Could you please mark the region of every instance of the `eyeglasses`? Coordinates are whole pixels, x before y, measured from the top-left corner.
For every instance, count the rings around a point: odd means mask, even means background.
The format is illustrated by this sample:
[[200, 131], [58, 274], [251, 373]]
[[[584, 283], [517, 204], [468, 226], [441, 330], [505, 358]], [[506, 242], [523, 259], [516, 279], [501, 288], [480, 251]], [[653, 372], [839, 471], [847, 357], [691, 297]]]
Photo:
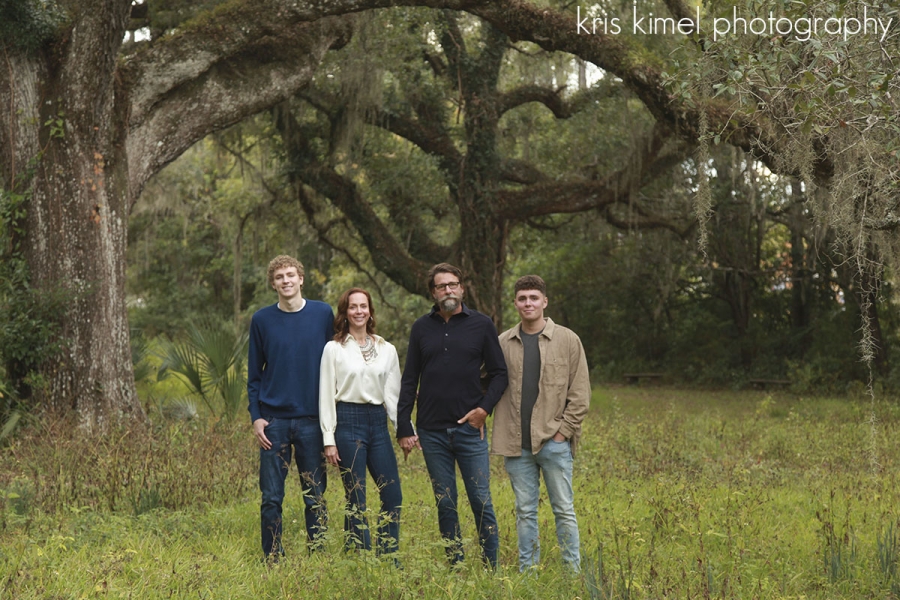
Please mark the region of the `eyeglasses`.
[[454, 282], [450, 282], [441, 284], [435, 284], [433, 288], [437, 291], [443, 291], [448, 289], [454, 291], [458, 289], [460, 285], [459, 280]]

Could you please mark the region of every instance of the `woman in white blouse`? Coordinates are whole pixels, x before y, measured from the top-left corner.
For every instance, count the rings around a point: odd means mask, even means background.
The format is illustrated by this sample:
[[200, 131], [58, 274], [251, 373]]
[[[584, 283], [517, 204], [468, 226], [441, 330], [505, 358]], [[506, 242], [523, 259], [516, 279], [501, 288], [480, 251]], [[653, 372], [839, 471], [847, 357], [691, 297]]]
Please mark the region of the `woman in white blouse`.
[[335, 338], [325, 346], [320, 369], [320, 422], [324, 440], [324, 454], [328, 463], [339, 467], [347, 500], [347, 510], [345, 518], [346, 548], [371, 549], [371, 538], [365, 515], [366, 507], [366, 468], [378, 487], [381, 501], [377, 547], [382, 555], [396, 551], [399, 544], [399, 525], [402, 497], [396, 458], [387, 426], [388, 417], [396, 427], [397, 407], [400, 385], [400, 370], [398, 357], [395, 347], [375, 334], [375, 317], [370, 294], [361, 288], [351, 288], [341, 295], [334, 324]]

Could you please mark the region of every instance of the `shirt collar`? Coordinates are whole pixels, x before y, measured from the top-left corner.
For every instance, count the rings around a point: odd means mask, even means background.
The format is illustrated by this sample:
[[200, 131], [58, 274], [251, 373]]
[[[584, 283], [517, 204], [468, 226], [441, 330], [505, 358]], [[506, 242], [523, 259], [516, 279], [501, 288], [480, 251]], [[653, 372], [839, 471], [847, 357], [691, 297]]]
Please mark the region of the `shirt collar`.
[[[550, 317], [546, 317], [545, 326], [540, 334], [543, 337], [547, 337], [548, 339], [552, 339], [555, 325]], [[512, 337], [517, 338], [521, 340], [521, 332], [522, 322], [520, 321], [513, 329]]]
[[[443, 321], [443, 319], [439, 313], [439, 308], [437, 304], [434, 304], [429, 314], [430, 317], [435, 318], [435, 317]], [[461, 312], [456, 315], [452, 315], [451, 319], [456, 316], [461, 315], [470, 316], [472, 311], [467, 306], [463, 301]]]
[[[384, 341], [384, 339], [376, 334], [368, 334], [372, 339], [374, 344], [378, 345]], [[344, 338], [341, 344], [346, 345], [349, 341], [353, 340], [355, 343], [355, 339], [349, 332]]]

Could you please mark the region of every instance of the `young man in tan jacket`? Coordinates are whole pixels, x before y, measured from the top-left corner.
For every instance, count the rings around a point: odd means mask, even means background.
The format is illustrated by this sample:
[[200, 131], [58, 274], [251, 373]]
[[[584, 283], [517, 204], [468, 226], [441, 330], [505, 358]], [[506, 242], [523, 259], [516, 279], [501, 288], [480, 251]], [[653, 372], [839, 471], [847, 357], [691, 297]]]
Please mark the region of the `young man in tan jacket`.
[[516, 498], [517, 533], [520, 571], [535, 566], [541, 561], [537, 519], [541, 472], [544, 478], [555, 519], [558, 542], [564, 562], [574, 571], [580, 570], [580, 545], [578, 525], [575, 513], [572, 477], [573, 456], [589, 404], [591, 391], [587, 362], [581, 341], [574, 332], [553, 322], [543, 314], [548, 304], [545, 282], [538, 275], [521, 277], [515, 284], [515, 305], [522, 321], [500, 335], [500, 344], [508, 367], [509, 385], [496, 406], [493, 426], [492, 453], [502, 455]]

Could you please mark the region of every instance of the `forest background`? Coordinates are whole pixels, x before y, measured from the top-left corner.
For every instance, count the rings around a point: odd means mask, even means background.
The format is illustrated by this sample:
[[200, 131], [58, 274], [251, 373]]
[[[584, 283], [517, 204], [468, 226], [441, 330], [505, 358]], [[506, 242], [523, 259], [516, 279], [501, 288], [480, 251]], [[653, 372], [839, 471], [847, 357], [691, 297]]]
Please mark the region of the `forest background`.
[[[897, 32], [862, 39], [723, 36], [715, 41], [696, 35], [580, 35], [572, 17], [576, 8], [604, 18], [631, 15], [632, 2], [591, 4], [439, 3], [356, 14], [340, 25], [307, 78], [278, 103], [267, 99], [238, 119], [210, 118], [209, 132], [178, 153], [150, 156], [153, 137], [141, 137], [134, 147], [114, 140], [145, 135], [139, 122], [120, 127], [115, 118], [91, 130], [114, 130], [108, 146], [126, 149], [129, 173], [153, 160], [122, 193], [114, 157], [79, 143], [86, 130], [74, 98], [50, 98], [31, 121], [11, 111], [3, 175], [3, 321], [0, 325], [2, 408], [6, 421], [43, 402], [71, 408], [89, 426], [184, 399], [144, 393], [131, 408], [131, 362], [140, 386], [179, 372], [211, 411], [232, 415], [241, 404], [242, 342], [251, 313], [275, 299], [263, 276], [266, 263], [276, 253], [294, 253], [307, 267], [305, 295], [334, 303], [342, 290], [357, 284], [374, 290], [381, 332], [403, 351], [410, 322], [430, 306], [421, 278], [428, 265], [447, 259], [468, 270], [468, 303], [492, 316], [500, 329], [516, 322], [509, 288], [518, 275], [538, 272], [549, 282], [551, 317], [581, 334], [595, 381], [619, 381], [629, 371], [663, 372], [674, 383], [741, 388], [754, 379], [788, 380], [793, 391], [826, 393], [897, 392], [900, 376], [892, 358], [900, 333], [900, 314], [894, 292], [897, 238], [895, 67]], [[110, 42], [134, 110], [152, 111], [137, 85], [177, 49], [179, 65], [203, 54], [202, 46], [238, 17], [253, 25], [241, 2], [186, 3], [160, 0], [117, 8], [124, 39]], [[70, 6], [26, 1], [4, 3], [4, 49], [13, 75], [22, 64], [61, 65], [77, 39], [66, 34], [84, 13]], [[185, 86], [218, 85], [242, 98], [240, 83], [294, 60], [278, 53], [279, 36], [258, 23], [253, 44], [220, 54]], [[845, 16], [870, 9], [886, 20], [897, 10], [858, 2], [770, 3], [753, 0], [741, 6], [745, 14]], [[73, 154], [86, 153], [89, 176], [69, 199], [61, 176]], [[696, 7], [673, 1], [640, 3], [642, 12], [687, 19]], [[14, 128], [37, 127], [35, 154], [23, 161]], [[181, 103], [166, 131], [190, 128], [194, 113]], [[341, 14], [380, 4], [310, 5], [323, 14]], [[92, 371], [116, 360], [124, 339], [132, 361], [101, 373]], [[725, 14], [734, 4], [703, 3], [704, 15]], [[6, 78], [3, 97], [17, 104], [15, 78]], [[60, 209], [82, 215], [53, 221]], [[117, 318], [120, 299], [128, 321]]]
[[[673, 20], [776, 13], [790, 20], [871, 15], [900, 22], [891, 2], [745, 0], [741, 2], [501, 0], [205, 0], [0, 0], [0, 481], [0, 593], [20, 597], [99, 597], [111, 595], [339, 597], [595, 597], [898, 597], [897, 452], [900, 314], [895, 289], [900, 251], [898, 29], [867, 37], [742, 35], [578, 33], [576, 14], [630, 22], [635, 11]], [[550, 316], [577, 331], [584, 343], [596, 387], [575, 483], [585, 530], [585, 573], [567, 580], [555, 564], [551, 529], [545, 527], [548, 567], [529, 579], [515, 573], [515, 545], [504, 541], [501, 573], [485, 574], [474, 560], [460, 573], [442, 567], [427, 482], [420, 454], [404, 464], [404, 572], [385, 570], [375, 557], [342, 554], [336, 527], [323, 560], [294, 551], [282, 572], [254, 563], [258, 509], [254, 449], [248, 440], [244, 375], [246, 329], [253, 311], [276, 300], [263, 275], [269, 258], [286, 251], [306, 264], [306, 296], [330, 302], [352, 284], [372, 289], [381, 332], [404, 353], [410, 323], [431, 307], [422, 277], [429, 265], [447, 260], [467, 270], [467, 301], [504, 328], [516, 322], [510, 287], [518, 275], [537, 272], [549, 282]], [[494, 492], [505, 533], [514, 530], [511, 492], [495, 462]], [[619, 387], [625, 373], [662, 372], [671, 388]], [[735, 391], [761, 379], [787, 381], [787, 394]], [[340, 486], [331, 485], [330, 500], [340, 515]]]
[[[438, 3], [373, 11], [379, 3], [343, 3], [254, 11], [245, 2], [124, 2], [86, 6], [25, 1], [3, 3], [4, 51], [9, 63], [4, 82], [3, 259], [0, 340], [6, 418], [16, 402], [49, 404], [73, 411], [87, 428], [143, 417], [148, 404], [135, 393], [132, 365], [143, 348], [162, 356], [190, 337], [230, 334], [238, 344], [253, 311], [274, 300], [261, 275], [270, 256], [287, 251], [307, 264], [306, 295], [332, 302], [350, 284], [374, 289], [384, 334], [403, 349], [409, 322], [429, 307], [421, 276], [430, 265], [444, 260], [460, 264], [468, 273], [468, 304], [491, 315], [500, 328], [515, 321], [508, 290], [514, 277], [531, 271], [545, 275], [551, 290], [550, 314], [582, 335], [596, 381], [616, 381], [624, 372], [659, 371], [684, 384], [740, 387], [753, 378], [787, 379], [797, 391], [897, 390], [900, 375], [891, 358], [898, 340], [898, 304], [893, 289], [898, 244], [895, 83], [896, 29], [869, 35], [681, 35], [673, 25], [698, 16], [778, 14], [792, 22], [813, 17], [840, 22], [866, 14], [897, 22], [895, 7], [857, 2], [688, 4], [611, 2], [587, 6], [490, 2]], [[583, 11], [598, 21], [657, 15], [655, 36], [623, 27], [619, 35], [584, 34], [574, 17]], [[67, 33], [76, 24], [117, 27], [122, 34], [95, 52]], [[238, 394], [241, 359], [237, 358], [221, 394]]]

